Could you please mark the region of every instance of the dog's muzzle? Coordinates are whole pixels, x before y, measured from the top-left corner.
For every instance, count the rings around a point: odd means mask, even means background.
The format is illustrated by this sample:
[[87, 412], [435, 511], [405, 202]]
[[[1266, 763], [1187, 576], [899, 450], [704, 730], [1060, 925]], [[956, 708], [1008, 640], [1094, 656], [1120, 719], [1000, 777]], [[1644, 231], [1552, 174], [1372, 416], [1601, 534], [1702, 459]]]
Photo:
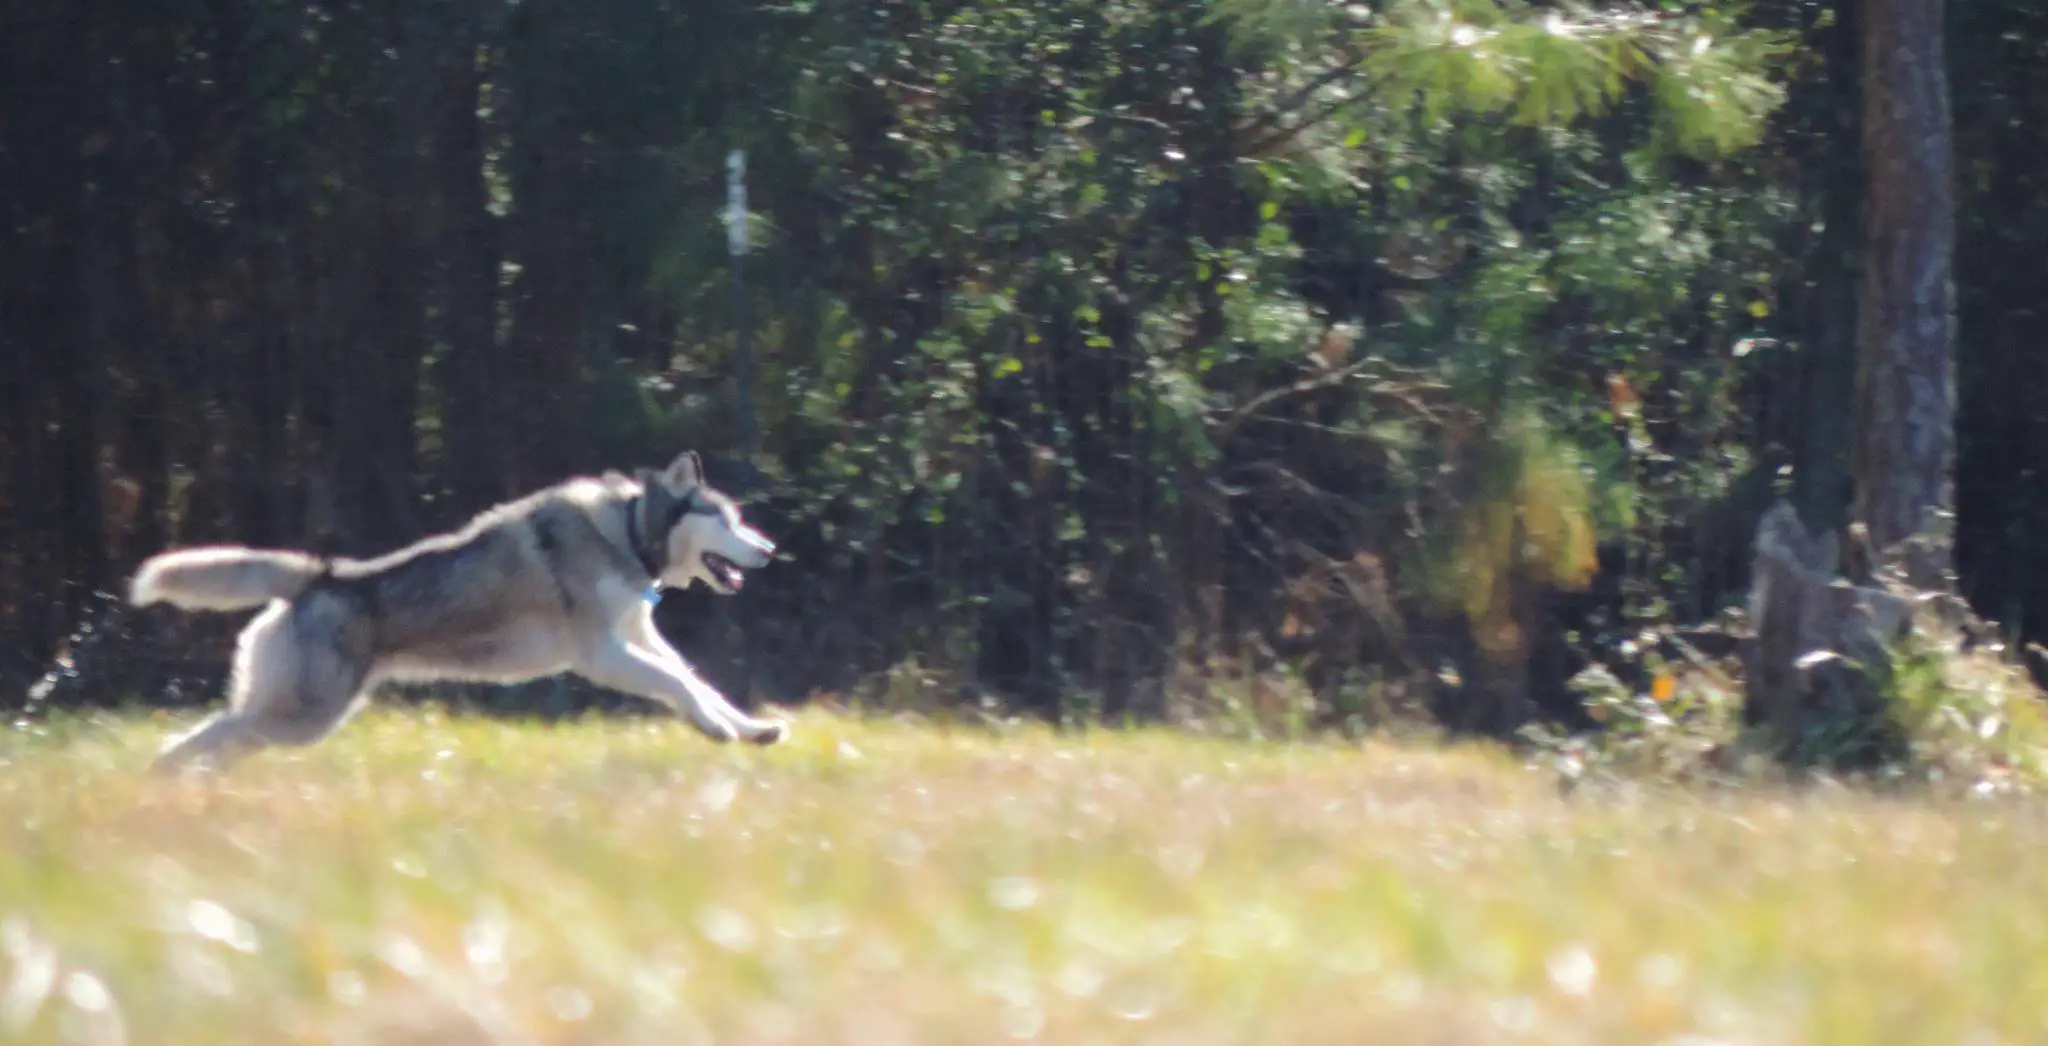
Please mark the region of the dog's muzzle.
[[705, 567], [721, 586], [729, 591], [736, 592], [744, 586], [744, 570], [737, 562], [715, 552], [704, 552], [701, 557]]

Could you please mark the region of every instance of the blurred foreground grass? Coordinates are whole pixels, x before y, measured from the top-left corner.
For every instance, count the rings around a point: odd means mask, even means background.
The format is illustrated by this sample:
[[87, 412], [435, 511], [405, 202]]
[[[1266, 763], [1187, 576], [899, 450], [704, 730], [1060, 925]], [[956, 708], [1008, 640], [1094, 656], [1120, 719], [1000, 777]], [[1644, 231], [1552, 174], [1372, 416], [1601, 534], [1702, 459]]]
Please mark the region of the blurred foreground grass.
[[371, 712], [316, 749], [256, 756], [223, 780], [156, 781], [140, 773], [169, 721], [72, 720], [0, 735], [0, 1041], [106, 1043], [1089, 1043], [2016, 1043], [2048, 1040], [2048, 808], [2034, 802], [1901, 801], [1846, 793], [1682, 793], [1572, 799], [1488, 748], [1250, 744], [1151, 731], [1078, 736], [899, 726], [809, 713], [781, 749], [713, 748], [674, 720], [594, 720], [548, 728], [395, 709]]

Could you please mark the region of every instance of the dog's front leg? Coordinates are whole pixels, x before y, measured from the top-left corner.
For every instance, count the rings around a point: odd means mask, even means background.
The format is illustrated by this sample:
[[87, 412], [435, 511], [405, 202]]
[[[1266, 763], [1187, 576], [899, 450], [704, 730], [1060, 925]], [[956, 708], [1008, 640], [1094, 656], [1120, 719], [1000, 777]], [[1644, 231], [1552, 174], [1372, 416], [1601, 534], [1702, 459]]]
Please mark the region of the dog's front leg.
[[787, 737], [788, 725], [785, 721], [752, 717], [730, 704], [719, 691], [703, 680], [680, 654], [651, 625], [636, 637], [637, 645], [653, 654], [695, 694], [720, 709], [743, 738], [753, 743], [766, 745], [779, 743]]
[[580, 659], [575, 671], [596, 684], [659, 702], [691, 721], [704, 735], [722, 743], [742, 737], [761, 743], [771, 743], [781, 737], [766, 738], [747, 728], [747, 718], [729, 705], [721, 694], [683, 666], [679, 672], [656, 653], [614, 640], [598, 646]]
[[743, 739], [755, 744], [770, 745], [783, 741], [787, 735], [787, 724], [781, 721], [754, 718], [732, 705], [718, 690], [702, 679], [689, 664], [673, 651], [662, 646], [653, 651], [696, 699], [717, 709], [738, 732]]

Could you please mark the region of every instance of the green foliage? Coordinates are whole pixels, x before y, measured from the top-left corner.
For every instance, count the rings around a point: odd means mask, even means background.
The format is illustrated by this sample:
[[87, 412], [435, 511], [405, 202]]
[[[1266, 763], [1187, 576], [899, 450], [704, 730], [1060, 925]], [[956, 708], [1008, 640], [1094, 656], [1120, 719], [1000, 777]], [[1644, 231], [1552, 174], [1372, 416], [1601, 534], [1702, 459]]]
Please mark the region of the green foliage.
[[1529, 585], [1565, 590], [1583, 589], [1597, 568], [1591, 486], [1571, 445], [1559, 441], [1537, 414], [1524, 410], [1510, 415], [1486, 448], [1485, 460], [1477, 464], [1479, 488], [1469, 491], [1453, 527], [1445, 559], [1435, 567], [1439, 596], [1464, 614], [1482, 651], [1498, 660], [1527, 657], [1527, 600], [1517, 589]]
[[1871, 769], [1887, 779], [1988, 794], [2034, 790], [2048, 780], [2048, 716], [2039, 689], [2021, 667], [2003, 659], [2001, 648], [1964, 649], [1935, 630], [1914, 627], [1891, 649], [1887, 664], [1868, 665], [1836, 658], [1843, 670], [1874, 690], [1880, 714], [1818, 722], [1798, 737], [1786, 739], [1794, 764], [1814, 767]]
[[[1729, 395], [1743, 368], [1725, 345], [1764, 326], [1759, 283], [1778, 278], [1769, 248], [1796, 213], [1765, 174], [1723, 159], [1759, 141], [1775, 104], [1787, 40], [1726, 15], [1574, 11], [1516, 3], [1395, 2], [1370, 10], [1247, 0], [1201, 9], [1142, 0], [975, 3], [806, 8], [777, 16], [791, 87], [763, 104], [775, 133], [754, 162], [756, 345], [784, 528], [809, 530], [845, 583], [877, 599], [874, 557], [950, 615], [917, 647], [973, 652], [949, 670], [1010, 690], [1021, 676], [1100, 694], [1132, 683], [1080, 677], [1135, 641], [1099, 621], [1121, 617], [1151, 636], [1156, 675], [1189, 608], [1136, 602], [1134, 590], [1079, 579], [1173, 577], [1220, 553], [1234, 600], [1253, 606], [1325, 558], [1371, 549], [1397, 565], [1400, 613], [1461, 617], [1489, 657], [1523, 657], [1532, 598], [1588, 583], [1598, 540], [1640, 545], [1637, 616], [1658, 614], [1686, 569], [1658, 558], [1658, 529], [1714, 495], [1752, 458]], [[711, 183], [657, 224], [650, 288], [678, 303], [705, 372], [725, 370], [724, 266]], [[1220, 550], [1179, 540], [1202, 518], [1236, 537]], [[1620, 382], [1647, 405], [1626, 413], [1600, 391]], [[1029, 669], [999, 652], [1025, 635], [1039, 662]], [[962, 544], [1015, 551], [958, 555]]]
[[1574, 735], [1543, 725], [1521, 731], [1541, 762], [1572, 787], [1586, 782], [1625, 787], [1633, 783], [1760, 782], [1788, 769], [1794, 777], [1842, 776], [1907, 788], [1921, 794], [1988, 796], [2036, 793], [2048, 779], [2048, 709], [2035, 682], [1996, 645], [1962, 644], [1930, 616], [1903, 635], [1880, 665], [1864, 663], [1829, 651], [1815, 651], [1799, 663], [1815, 707], [1787, 736], [1743, 724], [1740, 665], [1733, 656], [1717, 664], [1670, 631], [1646, 631], [1616, 653], [1615, 662], [1642, 682], [1631, 687], [1605, 664], [1595, 663], [1570, 680], [1571, 689], [1596, 731]]
[[[1224, 648], [1268, 650], [1328, 705], [1359, 670], [1432, 691], [1439, 666], [1517, 655], [1559, 625], [1538, 611], [1551, 591], [1585, 589], [1600, 543], [1627, 545], [1626, 608], [1589, 611], [1590, 639], [1720, 594], [1665, 536], [1764, 457], [1737, 390], [1760, 364], [1730, 351], [1744, 337], [1791, 341], [1774, 290], [1805, 278], [1784, 244], [1806, 224], [1771, 139], [1790, 41], [1741, 9], [1658, 12], [1472, 0], [1330, 5], [1295, 0], [795, 3], [598, 3], [255, 9], [168, 8], [118, 43], [123, 61], [179, 68], [171, 113], [212, 113], [197, 130], [110, 78], [124, 114], [76, 114], [78, 126], [146, 127], [125, 155], [174, 155], [107, 229], [143, 228], [134, 280], [110, 260], [91, 286], [150, 288], [79, 314], [137, 316], [137, 346], [166, 330], [206, 391], [162, 395], [197, 433], [156, 457], [144, 430], [116, 455], [161, 490], [194, 473], [202, 527], [274, 526], [330, 487], [363, 545], [416, 536], [394, 507], [416, 491], [449, 517], [571, 471], [662, 459], [679, 443], [732, 451], [740, 320], [748, 321], [764, 510], [796, 567], [749, 590], [747, 634], [786, 645], [768, 659], [796, 693], [916, 656], [970, 690], [1014, 696], [1048, 714], [1089, 693], [1112, 714]], [[1352, 589], [1323, 586], [1321, 633], [1286, 636], [1290, 594], [1339, 564], [1388, 563], [1367, 639], [1341, 640], [1367, 616]], [[746, 148], [752, 243], [738, 291], [722, 228], [724, 155]], [[101, 368], [123, 389], [172, 387], [165, 361], [120, 348]], [[314, 469], [333, 471], [266, 502], [241, 486]]]
[[1589, 785], [1624, 788], [1646, 784], [1692, 786], [1763, 780], [1767, 759], [1749, 757], [1741, 722], [1742, 693], [1731, 676], [1696, 664], [1669, 661], [1649, 649], [1629, 668], [1644, 670], [1648, 681], [1642, 688], [1630, 687], [1604, 665], [1596, 663], [1575, 675], [1567, 684], [1595, 729], [1575, 734], [1536, 724], [1520, 732], [1531, 746], [1536, 764], [1554, 772], [1563, 788], [1576, 789]]

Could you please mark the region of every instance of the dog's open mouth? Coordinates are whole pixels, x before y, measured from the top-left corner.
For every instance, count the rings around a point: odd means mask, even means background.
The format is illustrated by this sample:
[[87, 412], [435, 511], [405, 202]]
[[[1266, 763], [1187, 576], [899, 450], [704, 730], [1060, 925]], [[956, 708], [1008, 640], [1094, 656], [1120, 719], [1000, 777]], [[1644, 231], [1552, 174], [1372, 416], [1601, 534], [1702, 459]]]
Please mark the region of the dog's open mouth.
[[744, 586], [744, 574], [742, 568], [732, 560], [714, 552], [705, 552], [702, 556], [703, 562], [714, 578], [729, 590], [738, 591]]

